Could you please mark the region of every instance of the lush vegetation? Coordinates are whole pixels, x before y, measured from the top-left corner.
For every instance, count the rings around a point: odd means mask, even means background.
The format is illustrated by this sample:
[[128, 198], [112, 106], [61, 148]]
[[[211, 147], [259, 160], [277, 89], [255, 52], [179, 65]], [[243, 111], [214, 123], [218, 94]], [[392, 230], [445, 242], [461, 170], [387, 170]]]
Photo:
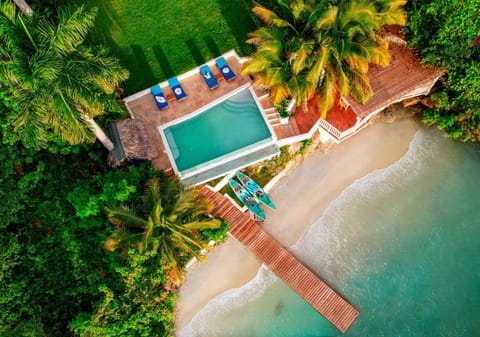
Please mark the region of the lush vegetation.
[[[160, 261], [173, 281], [177, 282], [181, 280], [184, 265], [192, 256], [200, 260], [204, 260], [200, 250], [209, 248], [200, 234], [202, 230], [219, 228], [222, 222], [217, 219], [209, 218], [209, 214], [213, 209], [214, 205], [209, 199], [199, 193], [199, 189], [192, 189], [184, 191], [179, 195], [176, 189], [168, 189], [172, 194], [166, 196], [167, 203], [162, 198], [160, 191], [161, 187], [159, 179], [152, 179], [149, 183], [141, 204], [131, 207], [124, 205], [117, 208], [107, 208], [107, 214], [111, 222], [116, 225], [116, 229], [105, 244], [106, 249], [113, 251], [117, 249], [124, 250], [134, 246], [140, 253], [148, 251], [160, 256]], [[176, 200], [173, 206], [168, 205], [172, 200]]]
[[[13, 147], [1, 145], [0, 152], [1, 160], [0, 195], [4, 201], [1, 206], [0, 257], [2, 264], [0, 275], [0, 336], [66, 336], [72, 328], [79, 336], [171, 336], [173, 332], [175, 285], [170, 276], [171, 264], [163, 262], [164, 256], [149, 250], [142, 252], [126, 249], [123, 254], [111, 253], [103, 247], [119, 228], [108, 221], [104, 208], [108, 206], [115, 208], [123, 204], [141, 204], [144, 185], [153, 177], [161, 182], [159, 191], [164, 207], [173, 209], [180, 204], [181, 184], [159, 172], [153, 171], [149, 165], [132, 166], [123, 170], [112, 170], [106, 166], [105, 158], [91, 154], [103, 152], [98, 144], [73, 148], [70, 155], [55, 155], [48, 152], [33, 152], [20, 146]], [[203, 245], [213, 239], [223, 239], [228, 226], [222, 225], [221, 230], [201, 231], [192, 237]], [[180, 269], [192, 255], [174, 251], [182, 257], [178, 265]]]
[[478, 0], [411, 0], [407, 8], [409, 19], [407, 37], [411, 45], [417, 49], [423, 61], [444, 69], [449, 72], [441, 79], [442, 88], [432, 96], [435, 103], [435, 109], [426, 109], [423, 120], [428, 124], [436, 125], [454, 139], [480, 141], [480, 7]]
[[91, 126], [94, 117], [104, 115], [107, 111], [111, 114], [122, 111], [112, 95], [120, 82], [128, 77], [128, 72], [121, 68], [117, 60], [107, 55], [104, 48], [85, 46], [84, 41], [89, 30], [93, 27], [96, 9], [87, 10], [83, 7], [67, 7], [59, 11], [55, 21], [46, 15], [38, 14], [28, 17], [16, 11], [16, 7], [10, 0], [0, 4], [0, 96], [3, 106], [1, 117], [4, 140], [12, 144], [19, 140], [27, 147], [42, 148], [47, 146], [48, 141], [65, 141], [71, 144], [78, 144], [95, 139]]
[[[69, 8], [58, 11], [51, 6], [39, 7], [45, 2], [31, 2], [35, 14], [30, 18], [16, 15], [15, 9], [9, 1], [1, 2], [0, 49], [0, 113], [2, 124], [0, 131], [0, 195], [2, 199], [0, 225], [0, 336], [31, 336], [173, 336], [174, 325], [175, 284], [171, 277], [172, 262], [163, 255], [164, 251], [125, 249], [119, 254], [105, 249], [105, 243], [111, 243], [120, 229], [118, 221], [109, 222], [106, 209], [117, 209], [124, 204], [141, 205], [144, 188], [149, 180], [159, 182], [156, 196], [165, 210], [160, 216], [166, 216], [175, 231], [187, 222], [191, 228], [181, 236], [188, 242], [178, 246], [172, 232], [161, 232], [165, 242], [171, 239], [177, 271], [209, 241], [224, 239], [229, 226], [223, 223], [218, 229], [219, 222], [200, 216], [209, 210], [199, 196], [189, 200], [183, 213], [176, 209], [195, 192], [184, 191], [179, 181], [154, 170], [147, 163], [118, 170], [107, 167], [103, 148], [98, 144], [70, 145], [59, 138], [79, 131], [83, 124], [70, 115], [69, 107], [92, 117], [106, 109], [110, 112], [119, 109], [108, 94], [126, 74], [102, 49], [85, 45], [82, 41], [94, 21], [95, 9]], [[195, 225], [196, 220], [213, 225], [206, 229]], [[116, 73], [104, 81], [100, 79], [111, 71]], [[71, 142], [76, 143], [91, 139], [81, 137]], [[152, 238], [157, 238], [158, 228], [153, 228]], [[149, 236], [147, 226], [141, 238]], [[183, 214], [174, 220], [172, 214]], [[49, 151], [36, 149], [47, 146]], [[20, 124], [25, 119], [32, 123]], [[14, 128], [21, 124], [22, 131]], [[26, 137], [21, 132], [34, 135]], [[63, 96], [62, 103], [56, 98]]]
[[258, 81], [271, 89], [271, 96], [275, 105], [285, 99], [294, 98], [298, 105], [305, 104], [315, 93], [321, 97], [321, 115], [325, 116], [339, 94], [344, 97], [352, 96], [360, 103], [366, 102], [373, 93], [366, 75], [369, 63], [385, 66], [389, 64], [388, 42], [379, 34], [382, 27], [389, 24], [405, 24], [406, 16], [402, 8], [406, 1], [388, 0], [362, 1], [358, 0], [340, 1], [317, 1], [313, 0], [301, 1], [284, 1], [278, 0], [277, 12], [261, 6], [254, 6], [253, 11], [265, 24], [250, 35], [249, 42], [255, 45], [256, 51], [252, 58], [244, 64], [243, 73], [257, 75]]
[[248, 33], [256, 27], [251, 16], [251, 2], [247, 0], [214, 1], [208, 0], [185, 1], [171, 0], [144, 0], [140, 1], [124, 0], [74, 0], [80, 4], [86, 2], [92, 6], [97, 6], [99, 10], [94, 31], [90, 38], [96, 43], [101, 43], [108, 47], [114, 55], [120, 58], [122, 65], [130, 70], [130, 77], [124, 84], [126, 94], [137, 92], [174, 75], [184, 72], [230, 49], [235, 49], [242, 54], [248, 54], [250, 50], [245, 41]]
[[[113, 90], [127, 74], [104, 49], [85, 44], [85, 37], [93, 25], [96, 10], [79, 7], [59, 10], [55, 8], [61, 1], [31, 0], [36, 15], [30, 18], [18, 16], [10, 1], [0, 1], [0, 199], [0, 336], [12, 337], [41, 336], [173, 336], [175, 293], [180, 272], [191, 256], [201, 257], [198, 252], [211, 240], [222, 241], [229, 226], [204, 216], [212, 206], [194, 190], [185, 191], [179, 181], [152, 169], [148, 163], [117, 170], [107, 167], [103, 148], [98, 144], [70, 145], [93, 139], [85, 119], [121, 111], [114, 103]], [[90, 36], [91, 42], [106, 44], [132, 72], [127, 91], [135, 91], [194, 66], [232, 47], [246, 54], [249, 48], [244, 45], [245, 33], [254, 29], [247, 1], [163, 1], [161, 5], [154, 1], [90, 1], [100, 6], [94, 33]], [[425, 60], [448, 70], [443, 89], [434, 96], [438, 108], [426, 111], [425, 121], [438, 124], [457, 139], [478, 139], [479, 58], [478, 5], [475, 1], [418, 0], [411, 3], [410, 39]], [[292, 37], [285, 40], [291, 60], [286, 64], [298, 75], [312, 70], [308, 65], [313, 47]], [[284, 147], [281, 156], [247, 172], [263, 185], [292, 158]], [[320, 84], [333, 79], [332, 85], [342, 88], [341, 70], [349, 74], [351, 64], [345, 60], [348, 66], [320, 61]], [[272, 9], [304, 20], [309, 8], [284, 6], [276, 1]], [[256, 9], [265, 21], [275, 22], [280, 32], [286, 27], [267, 9]], [[340, 7], [337, 15], [326, 16], [325, 27], [329, 24], [354, 21], [343, 21], [346, 11]], [[375, 10], [382, 12], [392, 8], [391, 2], [377, 0]], [[335, 46], [326, 55], [337, 55], [342, 49]], [[298, 151], [302, 155], [310, 144], [307, 140]], [[379, 22], [366, 20], [360, 23], [376, 26]], [[294, 2], [308, 7], [311, 1]], [[381, 47], [382, 43], [374, 39], [374, 46]], [[318, 35], [326, 32], [316, 27]], [[328, 63], [334, 71], [329, 75]], [[49, 151], [37, 149], [47, 146]]]

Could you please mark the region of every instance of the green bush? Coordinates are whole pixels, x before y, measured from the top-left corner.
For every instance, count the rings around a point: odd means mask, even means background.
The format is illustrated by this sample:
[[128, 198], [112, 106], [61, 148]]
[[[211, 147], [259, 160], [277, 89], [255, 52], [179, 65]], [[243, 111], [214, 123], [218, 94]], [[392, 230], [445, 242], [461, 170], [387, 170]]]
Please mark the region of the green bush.
[[216, 243], [220, 243], [224, 242], [228, 234], [228, 232], [230, 228], [229, 224], [227, 222], [223, 221], [221, 226], [219, 228], [215, 229], [206, 229], [201, 231], [203, 238], [205, 242], [215, 241]]

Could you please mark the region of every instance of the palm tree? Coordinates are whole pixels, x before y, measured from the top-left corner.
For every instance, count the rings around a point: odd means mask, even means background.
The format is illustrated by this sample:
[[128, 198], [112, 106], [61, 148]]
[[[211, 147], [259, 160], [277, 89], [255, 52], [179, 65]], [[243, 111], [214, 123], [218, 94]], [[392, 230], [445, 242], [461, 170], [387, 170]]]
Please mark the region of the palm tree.
[[0, 96], [4, 96], [4, 103], [7, 107], [11, 126], [25, 146], [37, 148], [44, 147], [52, 135], [72, 144], [77, 144], [94, 140], [94, 134], [110, 151], [114, 147], [92, 118], [102, 115], [106, 112], [118, 112], [122, 109], [115, 101], [113, 95], [115, 88], [128, 77], [128, 72], [122, 68], [116, 59], [108, 56], [105, 49], [98, 47], [88, 47], [83, 44], [87, 34], [94, 24], [96, 9], [87, 10], [84, 6], [77, 8], [70, 7], [60, 10], [55, 21], [36, 14], [31, 17], [26, 17], [17, 12], [14, 4], [8, 1], [0, 5], [0, 61]]
[[16, 5], [25, 15], [30, 16], [33, 14], [33, 11], [26, 1], [22, 0], [13, 0]]
[[193, 256], [200, 260], [204, 259], [201, 250], [209, 247], [202, 240], [199, 235], [199, 230], [217, 228], [222, 224], [219, 220], [208, 217], [213, 208], [213, 203], [206, 197], [199, 193], [199, 189], [191, 189], [181, 192], [177, 197], [176, 201], [172, 207], [162, 205], [159, 179], [152, 179], [149, 183], [141, 204], [137, 207], [129, 207], [124, 205], [118, 208], [106, 208], [107, 215], [112, 223], [116, 225], [116, 230], [105, 243], [105, 248], [110, 251], [132, 247], [141, 252], [150, 251], [161, 255], [161, 264], [167, 267], [172, 278], [176, 281], [180, 279], [185, 258]]
[[388, 42], [378, 33], [384, 24], [405, 24], [406, 17], [402, 7], [407, 0], [378, 0], [374, 1], [356, 0], [298, 0], [290, 2], [278, 0], [282, 13], [278, 14], [257, 4], [252, 10], [266, 25], [251, 33], [248, 41], [256, 46], [256, 52], [244, 65], [241, 73], [256, 75], [258, 82], [270, 87], [273, 103], [277, 104], [285, 99], [292, 98], [296, 100], [297, 105], [304, 104], [316, 93], [320, 96], [321, 105], [321, 115], [325, 119], [326, 113], [333, 104], [337, 91], [342, 97], [353, 96], [359, 103], [365, 103], [373, 93], [366, 75], [369, 63], [385, 66], [389, 64]]

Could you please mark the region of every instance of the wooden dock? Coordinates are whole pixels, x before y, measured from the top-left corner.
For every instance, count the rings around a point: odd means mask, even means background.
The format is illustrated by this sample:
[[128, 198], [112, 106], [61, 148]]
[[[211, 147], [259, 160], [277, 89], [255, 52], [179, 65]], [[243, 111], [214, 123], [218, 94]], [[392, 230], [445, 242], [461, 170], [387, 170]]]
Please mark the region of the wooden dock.
[[225, 219], [230, 225], [230, 233], [238, 240], [253, 252], [268, 268], [301, 296], [344, 334], [353, 323], [358, 315], [358, 311], [308, 269], [252, 220], [248, 213], [242, 212], [227, 198], [206, 186], [202, 187], [202, 193], [210, 198], [216, 206], [212, 214]]

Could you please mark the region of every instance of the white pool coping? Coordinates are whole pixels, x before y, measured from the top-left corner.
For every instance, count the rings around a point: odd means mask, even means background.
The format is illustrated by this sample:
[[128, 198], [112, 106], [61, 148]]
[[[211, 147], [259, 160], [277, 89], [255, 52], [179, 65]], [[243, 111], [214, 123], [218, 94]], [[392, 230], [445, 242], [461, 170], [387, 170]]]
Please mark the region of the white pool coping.
[[[175, 173], [178, 176], [182, 179], [187, 178], [208, 170], [257, 151], [263, 148], [277, 143], [277, 138], [272, 126], [271, 126], [266, 117], [255, 93], [251, 86], [251, 83], [247, 83], [215, 100], [203, 106], [190, 114], [180, 117], [168, 123], [159, 126], [158, 130], [164, 143], [166, 152]], [[245, 90], [249, 90], [262, 117], [270, 133], [270, 137], [264, 139], [236, 150], [197, 165], [185, 170], [181, 171], [178, 168], [173, 154], [164, 131], [166, 128], [183, 122], [198, 115], [212, 107], [224, 101], [238, 93]]]

